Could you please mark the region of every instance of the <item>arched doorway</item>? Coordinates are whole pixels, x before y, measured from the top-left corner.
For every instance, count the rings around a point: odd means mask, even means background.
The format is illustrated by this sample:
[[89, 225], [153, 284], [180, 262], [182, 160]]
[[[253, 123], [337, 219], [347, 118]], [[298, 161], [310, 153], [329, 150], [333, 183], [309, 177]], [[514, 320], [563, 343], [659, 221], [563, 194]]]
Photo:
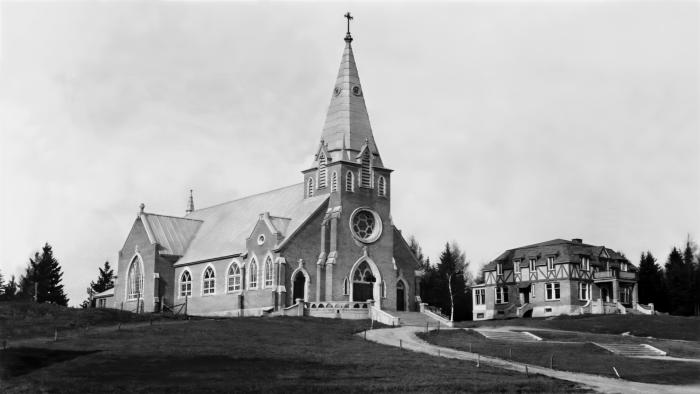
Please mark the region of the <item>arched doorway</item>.
[[293, 280], [293, 302], [296, 302], [297, 298], [306, 301], [305, 296], [306, 278], [302, 271], [298, 271], [295, 276]]
[[396, 307], [397, 311], [405, 311], [406, 307], [405, 302], [405, 286], [403, 281], [399, 280], [396, 285]]
[[356, 269], [353, 275], [353, 301], [366, 301], [370, 299], [374, 299], [373, 291], [376, 280], [369, 265], [366, 261], [363, 261]]

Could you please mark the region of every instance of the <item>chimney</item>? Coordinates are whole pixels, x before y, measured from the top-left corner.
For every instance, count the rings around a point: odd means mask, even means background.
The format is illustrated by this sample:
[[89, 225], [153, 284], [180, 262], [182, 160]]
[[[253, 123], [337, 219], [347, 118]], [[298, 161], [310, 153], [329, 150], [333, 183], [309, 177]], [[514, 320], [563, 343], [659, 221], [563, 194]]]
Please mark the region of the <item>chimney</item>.
[[573, 238], [571, 243], [582, 244], [582, 239], [580, 238]]
[[193, 192], [194, 191], [190, 190], [190, 194], [189, 196], [186, 210], [186, 214], [189, 214], [193, 212], [194, 210]]

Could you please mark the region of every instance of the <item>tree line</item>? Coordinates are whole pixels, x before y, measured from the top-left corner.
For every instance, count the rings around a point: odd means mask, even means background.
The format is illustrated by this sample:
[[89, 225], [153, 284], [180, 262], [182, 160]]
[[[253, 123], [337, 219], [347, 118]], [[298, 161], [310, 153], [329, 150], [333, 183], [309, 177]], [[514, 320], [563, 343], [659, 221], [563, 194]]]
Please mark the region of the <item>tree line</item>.
[[700, 315], [700, 257], [697, 246], [693, 241], [688, 238], [683, 249], [674, 246], [661, 267], [656, 258], [648, 251], [641, 254], [639, 266], [638, 297], [639, 302], [643, 304], [653, 303], [656, 310], [676, 315], [688, 316], [693, 315]]

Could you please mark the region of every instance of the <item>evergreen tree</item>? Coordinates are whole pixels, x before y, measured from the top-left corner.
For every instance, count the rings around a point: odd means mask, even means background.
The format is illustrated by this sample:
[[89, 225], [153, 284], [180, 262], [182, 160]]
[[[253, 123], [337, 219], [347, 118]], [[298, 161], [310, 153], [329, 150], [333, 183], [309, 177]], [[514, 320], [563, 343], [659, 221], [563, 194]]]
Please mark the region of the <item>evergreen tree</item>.
[[665, 267], [665, 282], [668, 294], [669, 308], [670, 313], [676, 315], [689, 315], [692, 311], [691, 302], [692, 298], [691, 289], [691, 280], [688, 274], [688, 270], [680, 250], [674, 247], [668, 257]]
[[103, 268], [98, 267], [99, 273], [98, 277], [97, 282], [91, 280], [90, 287], [87, 289], [88, 299], [81, 303], [81, 307], [86, 308], [90, 306], [94, 307], [94, 300], [92, 300], [92, 296], [99, 293], [103, 292], [114, 287], [114, 272], [110, 265], [108, 261], [105, 261]]
[[0, 296], [4, 294], [5, 286], [4, 282], [4, 278], [1, 271], [0, 272]]
[[423, 270], [425, 271], [427, 267], [426, 264], [426, 260], [421, 247], [413, 235], [411, 235], [408, 242], [409, 244], [409, 248], [418, 261], [418, 265], [415, 269]]
[[61, 283], [63, 274], [59, 262], [54, 258], [52, 248], [47, 242], [42, 249], [41, 253], [36, 252], [32, 259], [31, 257], [25, 273], [20, 280], [20, 292], [23, 298], [33, 298], [36, 302], [43, 303], [53, 303], [66, 306], [68, 302]]
[[17, 283], [14, 275], [12, 275], [11, 278], [10, 282], [7, 283], [4, 287], [3, 292], [3, 296], [2, 296], [4, 300], [9, 300], [14, 299], [17, 293], [18, 289], [18, 285]]
[[466, 260], [465, 255], [456, 244], [450, 245], [448, 242], [440, 256], [440, 261], [436, 267], [430, 267], [424, 278], [423, 284], [423, 288], [425, 295], [424, 299], [429, 304], [440, 308], [443, 314], [449, 316], [454, 320], [465, 320], [471, 318], [471, 293], [467, 287], [467, 284], [465, 279], [468, 275], [468, 263]]
[[665, 288], [663, 285], [663, 271], [656, 259], [651, 252], [642, 253], [640, 258], [638, 286], [639, 303], [644, 304], [653, 303], [656, 310], [667, 311], [668, 304], [666, 300]]
[[697, 314], [699, 299], [698, 292], [700, 289], [696, 280], [697, 276], [696, 272], [698, 267], [696, 263], [695, 252], [697, 248], [693, 241], [688, 236], [683, 254], [684, 269], [688, 279], [688, 297], [686, 301], [687, 315], [693, 315]]

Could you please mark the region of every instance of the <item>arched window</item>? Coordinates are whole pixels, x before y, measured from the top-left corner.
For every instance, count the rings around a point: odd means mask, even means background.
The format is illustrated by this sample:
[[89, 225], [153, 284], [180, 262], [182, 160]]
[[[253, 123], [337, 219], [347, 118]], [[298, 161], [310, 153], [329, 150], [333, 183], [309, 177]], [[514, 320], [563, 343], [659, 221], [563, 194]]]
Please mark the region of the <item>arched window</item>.
[[380, 287], [381, 292], [381, 296], [382, 298], [386, 298], [387, 297], [386, 284], [384, 280], [382, 280], [381, 285], [381, 289]]
[[271, 287], [273, 284], [273, 266], [272, 261], [270, 257], [267, 257], [264, 268], [264, 275], [265, 279], [264, 286], [267, 287]]
[[182, 274], [180, 278], [180, 297], [184, 297], [191, 296], [192, 294], [192, 283], [191, 276], [190, 272], [186, 270]]
[[309, 197], [313, 196], [313, 186], [314, 188], [313, 178], [309, 177], [307, 183], [307, 197]]
[[255, 260], [253, 259], [250, 264], [249, 273], [249, 289], [253, 289], [257, 288], [258, 274], [257, 264]]
[[343, 295], [348, 295], [348, 280], [346, 277], [343, 282]]
[[372, 188], [371, 160], [369, 149], [365, 149], [362, 155], [361, 159], [360, 182], [360, 186], [367, 188]]
[[232, 263], [228, 270], [227, 285], [228, 292], [238, 291], [241, 290], [241, 272], [240, 268], [237, 263]]
[[212, 267], [207, 267], [204, 272], [203, 281], [203, 295], [215, 294], [215, 273]]
[[327, 172], [326, 168], [327, 164], [327, 160], [325, 155], [322, 151], [319, 156], [318, 179], [318, 188], [325, 188], [327, 183]]
[[127, 282], [127, 296], [128, 300], [134, 300], [138, 299], [143, 298], [143, 269], [142, 264], [140, 259], [137, 255], [132, 261], [128, 271]]
[[331, 192], [333, 192], [337, 191], [337, 172], [334, 171], [332, 174], [331, 179]]
[[354, 190], [354, 174], [350, 171], [348, 171], [346, 175], [345, 186], [345, 190], [349, 192], [353, 192]]
[[382, 176], [380, 176], [378, 180], [378, 195], [381, 197], [385, 197], [386, 195], [386, 181], [384, 177]]
[[365, 260], [356, 269], [353, 277], [353, 281], [355, 282], [374, 283], [376, 280], [369, 265]]

